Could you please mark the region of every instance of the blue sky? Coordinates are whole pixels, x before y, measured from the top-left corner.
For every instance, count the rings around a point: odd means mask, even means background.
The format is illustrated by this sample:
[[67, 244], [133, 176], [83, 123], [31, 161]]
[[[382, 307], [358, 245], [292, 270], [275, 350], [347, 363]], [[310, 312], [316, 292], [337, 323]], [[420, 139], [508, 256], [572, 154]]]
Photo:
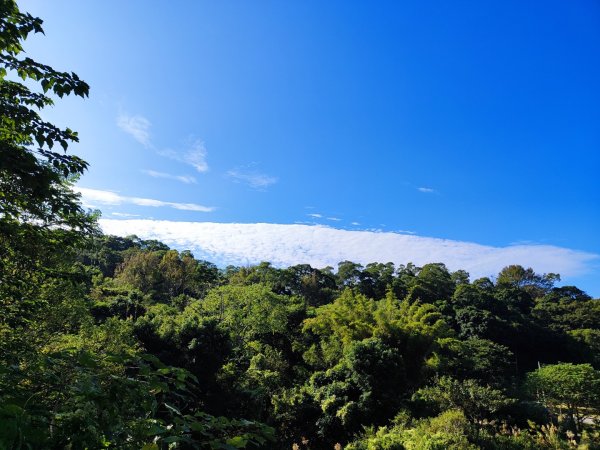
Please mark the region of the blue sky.
[[[354, 2], [278, 1], [248, 2], [87, 2], [27, 0], [20, 7], [44, 19], [46, 35], [29, 39], [26, 48], [32, 57], [58, 68], [75, 71], [91, 85], [90, 100], [64, 99], [45, 116], [79, 131], [81, 143], [72, 150], [90, 163], [90, 170], [79, 183], [88, 205], [102, 208], [104, 218], [223, 223], [319, 224], [345, 230], [375, 230], [475, 244], [496, 249], [524, 247], [532, 258], [519, 260], [549, 272], [547, 263], [556, 261], [540, 250], [548, 247], [574, 250], [553, 270], [567, 272], [564, 282], [576, 284], [593, 295], [600, 296], [600, 264], [591, 255], [600, 254], [600, 57], [600, 5], [596, 0], [529, 2]], [[440, 242], [431, 239], [426, 250], [411, 250], [402, 256], [417, 260], [444, 256], [431, 249]], [[272, 260], [294, 261], [289, 254], [281, 260], [275, 253]], [[352, 240], [343, 239], [339, 245], [352, 246]], [[318, 241], [299, 245], [320, 247]], [[282, 246], [272, 241], [272, 253]]]

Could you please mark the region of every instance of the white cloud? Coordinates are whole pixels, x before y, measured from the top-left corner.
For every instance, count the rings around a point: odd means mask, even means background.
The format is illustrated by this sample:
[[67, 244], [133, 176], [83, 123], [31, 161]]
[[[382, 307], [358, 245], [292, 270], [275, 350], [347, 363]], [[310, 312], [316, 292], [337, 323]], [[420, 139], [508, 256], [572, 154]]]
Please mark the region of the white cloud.
[[151, 125], [150, 121], [146, 118], [140, 115], [129, 116], [129, 115], [122, 113], [117, 117], [117, 125], [124, 131], [132, 136], [133, 138], [146, 147], [151, 147], [150, 134], [149, 130]]
[[161, 178], [174, 180], [182, 182], [187, 184], [196, 183], [196, 179], [192, 176], [186, 175], [174, 175], [166, 173], [156, 171], [152, 170], [142, 170], [142, 172], [152, 177], [157, 178]]
[[76, 186], [72, 189], [82, 195], [82, 204], [86, 207], [96, 208], [99, 205], [113, 205], [132, 204], [140, 206], [157, 207], [168, 207], [180, 210], [184, 210], [202, 212], [211, 212], [215, 208], [191, 203], [185, 203], [169, 202], [152, 199], [125, 196], [109, 191], [86, 188]]
[[320, 214], [316, 213], [309, 213], [311, 214], [306, 214], [309, 216], [315, 218], [320, 218], [324, 217]]
[[203, 142], [199, 140], [193, 140], [186, 149], [180, 152], [170, 149], [163, 149], [156, 152], [161, 156], [166, 157], [174, 160], [180, 162], [190, 165], [195, 168], [198, 172], [203, 173], [210, 169], [206, 160], [207, 152]]
[[423, 193], [434, 193], [436, 192], [435, 189], [426, 187], [418, 187], [417, 190]]
[[145, 220], [117, 220], [101, 219], [99, 223], [106, 233], [124, 236], [133, 233], [144, 239], [158, 239], [177, 249], [191, 249], [197, 257], [211, 260], [219, 264], [245, 265], [267, 260], [279, 266], [307, 263], [315, 267], [336, 266], [339, 261], [350, 260], [362, 264], [391, 261], [397, 264], [412, 262], [418, 265], [434, 262], [443, 262], [452, 270], [465, 269], [475, 278], [497, 274], [505, 265], [516, 264], [531, 267], [538, 272], [557, 272], [565, 276], [574, 276], [585, 273], [591, 261], [597, 259], [598, 255], [547, 245], [514, 245], [503, 247], [486, 246], [473, 243], [387, 232], [351, 231], [322, 226], [265, 224], [231, 224]]
[[129, 115], [122, 112], [117, 118], [117, 126], [130, 135], [136, 140], [146, 147], [154, 149], [157, 154], [192, 166], [200, 173], [206, 172], [209, 168], [206, 160], [207, 152], [203, 142], [197, 139], [190, 141], [185, 150], [180, 153], [171, 149], [165, 149], [159, 150], [155, 149], [151, 141], [150, 132], [151, 122], [146, 118], [140, 115]]
[[351, 225], [357, 226], [361, 224], [358, 222], [351, 222]]
[[208, 171], [208, 165], [206, 159], [207, 152], [203, 142], [198, 140], [196, 140], [191, 144], [189, 149], [186, 152], [183, 158], [186, 163], [194, 167], [197, 171], [202, 173]]
[[141, 215], [126, 213], [117, 212], [113, 212], [110, 214], [116, 217], [129, 218], [138, 217]]
[[328, 217], [325, 219], [332, 221], [341, 221], [342, 219], [335, 217]]
[[118, 205], [126, 203], [125, 198], [116, 193], [109, 191], [99, 190], [80, 187], [76, 186], [72, 189], [78, 193], [82, 195], [82, 202], [85, 206], [94, 207], [98, 204], [111, 205]]
[[277, 182], [278, 178], [257, 172], [253, 171], [249, 171], [241, 169], [233, 169], [227, 172], [227, 176], [231, 178], [236, 182], [242, 182], [246, 184], [255, 189], [262, 190], [266, 189], [269, 186]]

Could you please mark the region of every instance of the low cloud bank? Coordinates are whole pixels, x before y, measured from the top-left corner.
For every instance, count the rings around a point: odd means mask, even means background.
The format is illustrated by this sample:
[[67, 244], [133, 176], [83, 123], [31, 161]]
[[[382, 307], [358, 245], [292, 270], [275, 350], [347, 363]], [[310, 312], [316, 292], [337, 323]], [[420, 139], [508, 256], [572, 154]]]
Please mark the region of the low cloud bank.
[[468, 271], [473, 279], [497, 274], [503, 267], [514, 263], [533, 268], [538, 273], [556, 272], [566, 277], [581, 275], [589, 271], [589, 265], [599, 255], [548, 245], [513, 245], [505, 247], [494, 247], [459, 241], [386, 232], [352, 231], [320, 226], [257, 223], [253, 224], [163, 221], [159, 220], [121, 220], [101, 219], [100, 224], [105, 233], [123, 236], [134, 234], [143, 239], [157, 239], [178, 250], [190, 249], [197, 258], [205, 259], [221, 265], [249, 265], [268, 260], [276, 266], [288, 266], [303, 263], [319, 268], [330, 266], [337, 267], [338, 262], [348, 260], [363, 264], [374, 262], [402, 264], [412, 262], [419, 266], [433, 262], [444, 262], [450, 270], [464, 269]]

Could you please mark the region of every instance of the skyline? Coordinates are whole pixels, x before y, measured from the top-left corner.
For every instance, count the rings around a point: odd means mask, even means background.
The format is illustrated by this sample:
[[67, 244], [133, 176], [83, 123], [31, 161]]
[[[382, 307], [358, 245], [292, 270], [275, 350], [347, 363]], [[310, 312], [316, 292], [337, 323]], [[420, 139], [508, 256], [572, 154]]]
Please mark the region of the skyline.
[[[565, 249], [582, 257], [579, 268], [563, 279], [563, 284], [575, 284], [596, 297], [600, 295], [600, 238], [600, 183], [596, 180], [600, 162], [600, 88], [596, 81], [600, 75], [600, 5], [589, 0], [575, 4], [548, 2], [544, 8], [512, 2], [493, 6], [435, 2], [373, 5], [313, 2], [251, 5], [240, 3], [216, 4], [201, 2], [170, 9], [150, 8], [138, 0], [119, 5], [118, 13], [107, 5], [29, 0], [20, 3], [22, 9], [44, 19], [45, 36], [32, 37], [25, 46], [31, 57], [59, 69], [69, 67], [92, 86], [89, 100], [66, 99], [44, 116], [80, 132], [81, 143], [72, 150], [90, 163], [90, 171], [77, 183], [86, 206], [102, 208], [104, 218], [194, 222], [290, 224], [326, 226], [344, 231], [374, 231], [478, 245], [494, 248], [526, 247], [533, 253], [543, 246]], [[414, 250], [414, 260], [427, 255]]]
[[504, 247], [483, 246], [473, 243], [418, 236], [393, 232], [345, 230], [328, 226], [297, 224], [290, 225], [261, 223], [249, 224], [199, 222], [181, 222], [135, 219], [124, 220], [100, 219], [100, 225], [106, 233], [124, 236], [137, 235], [146, 239], [154, 239], [179, 249], [190, 249], [195, 257], [213, 262], [220, 266], [250, 266], [266, 261], [277, 267], [285, 267], [306, 263], [316, 268], [330, 267], [335, 269], [340, 262], [351, 261], [365, 266], [370, 263], [384, 263], [393, 262], [397, 267], [411, 263], [422, 266], [428, 263], [443, 261], [450, 271], [465, 270], [470, 274], [471, 281], [486, 277], [494, 280], [502, 268], [517, 264], [526, 267], [535, 267], [542, 273], [559, 272], [568, 277], [579, 274], [596, 255], [552, 246], [516, 245]]

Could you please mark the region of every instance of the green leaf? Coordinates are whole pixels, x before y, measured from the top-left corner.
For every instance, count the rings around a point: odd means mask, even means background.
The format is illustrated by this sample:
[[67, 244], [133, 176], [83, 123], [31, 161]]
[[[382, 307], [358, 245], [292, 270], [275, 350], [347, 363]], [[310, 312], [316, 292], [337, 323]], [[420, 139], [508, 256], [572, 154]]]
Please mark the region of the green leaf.
[[91, 353], [87, 352], [83, 352], [79, 354], [78, 359], [78, 363], [83, 366], [89, 368], [94, 368], [98, 366], [97, 362], [96, 361], [93, 357]]
[[157, 444], [153, 442], [154, 443], [148, 443], [142, 446], [141, 450], [158, 450], [159, 448]]
[[15, 404], [7, 404], [0, 407], [0, 411], [8, 415], [17, 416], [22, 414], [23, 412], [23, 408]]
[[246, 445], [248, 441], [247, 439], [240, 436], [236, 436], [236, 437], [231, 438], [226, 441], [227, 444], [232, 446], [236, 448], [244, 448]]

